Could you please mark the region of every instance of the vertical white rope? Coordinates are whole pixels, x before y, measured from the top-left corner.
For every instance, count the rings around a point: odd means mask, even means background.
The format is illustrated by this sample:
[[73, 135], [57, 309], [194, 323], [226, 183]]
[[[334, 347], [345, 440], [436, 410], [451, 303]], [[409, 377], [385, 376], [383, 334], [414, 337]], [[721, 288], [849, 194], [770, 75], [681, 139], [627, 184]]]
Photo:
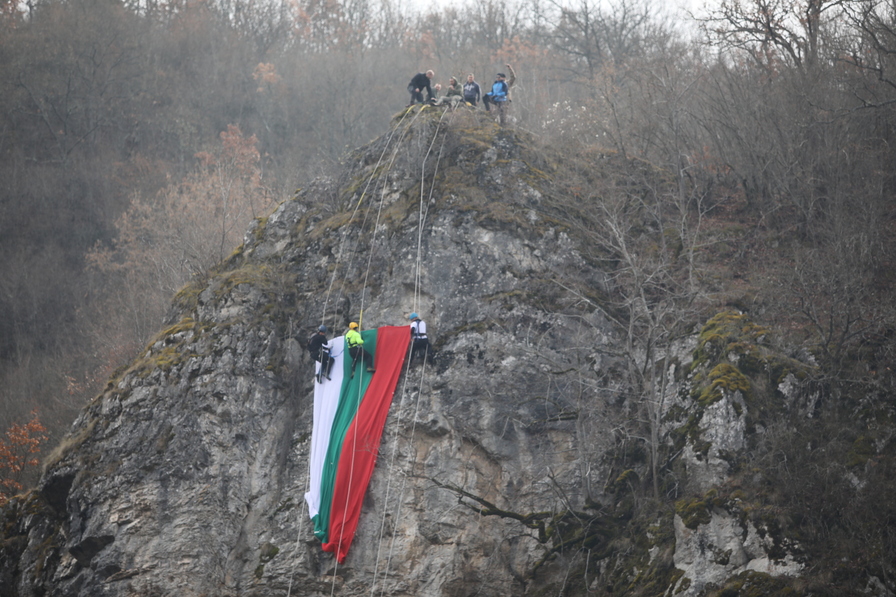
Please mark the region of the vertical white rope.
[[[353, 443], [349, 473], [348, 488], [343, 509], [342, 524], [342, 529], [344, 529], [347, 513], [347, 509], [353, 483], [353, 478], [355, 459], [355, 453], [357, 445], [357, 426], [355, 422], [360, 405], [362, 396], [363, 382], [363, 372], [362, 377], [358, 385], [358, 398], [355, 413], [353, 417]], [[331, 588], [331, 597], [335, 588], [336, 572], [340, 563], [338, 557], [342, 543], [343, 533], [340, 533], [336, 548], [334, 555], [335, 564], [334, 568], [333, 581]], [[358, 364], [353, 362], [352, 367], [353, 368], [352, 375], [354, 375], [354, 368]], [[364, 359], [360, 358], [362, 368], [364, 364]], [[359, 345], [359, 349], [363, 351], [363, 345]], [[337, 474], [338, 472], [338, 460], [337, 462]], [[333, 538], [327, 537], [331, 540]]]
[[[344, 229], [331, 279], [324, 299], [322, 313], [322, 320], [326, 319], [326, 312], [339, 270], [339, 266], [343, 261], [343, 255], [346, 248], [350, 226], [353, 221], [370, 186], [376, 176], [380, 165], [396, 132], [401, 128], [402, 123], [411, 110], [408, 109], [390, 133], [375, 167], [371, 173], [364, 190], [354, 208], [348, 223], [344, 225]], [[395, 143], [391, 160], [386, 172], [390, 171], [394, 163], [401, 141], [419, 116], [422, 110], [418, 110], [415, 115], [402, 131], [397, 142]], [[343, 275], [345, 281], [351, 268], [352, 257], [351, 256], [348, 267], [344, 268]]]
[[[422, 393], [423, 384], [425, 377], [428, 354], [428, 351], [424, 356], [420, 379], [417, 390], [417, 395], [409, 443], [410, 447], [410, 452], [415, 455], [410, 460], [412, 468], [416, 462], [416, 455], [413, 447], [412, 440], [415, 435], [416, 424], [419, 410], [420, 397]], [[383, 574], [383, 583], [381, 595], [385, 595], [385, 583], [394, 553], [394, 549], [396, 533], [393, 533], [390, 543], [390, 547], [385, 570]], [[402, 504], [404, 488], [408, 475], [404, 475], [402, 481], [395, 517], [396, 521], [400, 520], [400, 515]]]
[[[399, 129], [404, 119], [410, 111], [408, 109], [402, 117], [397, 125], [395, 126], [387, 139], [382, 152], [370, 176], [358, 202], [353, 210], [349, 221], [345, 228], [336, 261], [336, 267], [334, 267], [333, 273], [325, 298], [323, 307], [322, 320], [325, 320], [328, 303], [336, 278], [339, 269], [338, 265], [342, 262], [342, 258], [348, 239], [349, 226], [356, 216], [365, 195], [375, 177], [384, 156], [394, 135], [395, 131]], [[394, 150], [392, 159], [390, 163], [390, 170], [394, 161], [400, 141], [404, 135], [419, 115], [419, 110], [418, 112], [401, 134]], [[331, 589], [331, 595], [333, 595], [335, 588], [335, 582], [338, 569], [338, 556], [335, 560]], [[304, 524], [303, 519], [300, 526], [300, 536], [293, 554], [297, 552], [299, 542], [301, 539], [301, 534]], [[345, 268], [346, 277], [351, 268], [349, 263], [349, 267]], [[291, 575], [288, 592], [291, 592], [292, 575]], [[360, 393], [362, 385], [359, 385], [359, 393]], [[354, 457], [352, 460], [352, 469], [354, 462]], [[310, 472], [309, 474], [309, 487], [310, 485]], [[362, 297], [364, 293], [364, 289], [362, 289]], [[360, 398], [357, 405], [360, 406]], [[304, 517], [304, 505], [302, 516]], [[337, 557], [339, 547], [337, 545]], [[339, 544], [341, 546], [341, 535]], [[295, 557], [294, 562], [293, 569], [295, 566]], [[354, 432], [357, 433], [357, 427]], [[363, 221], [361, 227], [363, 229]], [[351, 487], [351, 479], [349, 484]]]
[[[345, 228], [330, 283], [325, 298], [322, 317], [325, 318], [330, 298], [348, 241], [349, 226], [353, 222], [394, 136], [410, 110], [408, 109], [390, 134], [375, 166]], [[421, 165], [421, 183], [420, 210], [418, 218], [418, 231], [414, 297], [414, 308], [417, 309], [421, 277], [420, 266], [422, 259], [422, 232], [428, 210], [424, 201], [425, 185], [425, 167], [441, 128], [441, 123], [449, 111], [445, 111], [440, 118], [431, 142]], [[380, 200], [374, 224], [368, 257], [368, 261], [362, 286], [360, 314], [363, 316], [367, 285], [377, 238], [377, 231], [385, 201], [387, 181], [385, 175], [381, 175], [382, 185], [380, 193]], [[387, 480], [386, 497], [378, 544], [381, 544], [385, 526], [386, 511], [388, 507], [388, 497], [391, 490], [391, 483], [398, 446], [398, 432], [396, 434]], [[420, 109], [405, 127], [394, 146], [386, 173], [392, 169], [403, 139], [423, 110]], [[411, 431], [411, 442], [414, 435], [428, 356], [428, 351], [425, 355], [418, 389]], [[342, 541], [342, 535], [340, 535], [337, 545], [330, 595], [334, 594], [339, 563], [338, 556]], [[445, 141], [444, 134], [438, 156], [428, 199], [432, 198]], [[410, 361], [409, 355], [405, 374], [406, 378], [399, 407], [398, 424], [399, 430], [406, 392]], [[385, 584], [394, 551], [395, 535], [393, 534], [385, 571], [383, 573], [383, 590], [385, 590]], [[304, 525], [302, 520], [299, 537], [294, 550], [294, 562], [287, 596], [291, 592], [292, 576], [294, 575], [295, 559]], [[396, 518], [400, 516], [406, 477], [403, 477], [400, 490]], [[371, 595], [375, 591], [380, 556], [378, 547], [374, 579], [371, 588]], [[349, 475], [349, 491], [353, 483], [354, 461], [354, 452], [353, 450]], [[347, 508], [350, 492], [347, 491], [342, 523], [344, 528], [347, 513]], [[362, 384], [358, 385], [359, 394], [356, 406], [355, 418], [360, 407]], [[345, 268], [344, 277], [347, 278], [353, 258], [351, 256], [349, 266]], [[360, 226], [363, 232], [368, 216], [365, 216]], [[357, 440], [357, 424], [354, 428], [356, 446]], [[416, 462], [415, 456], [412, 460], [412, 467]], [[360, 232], [356, 243], [360, 243]]]
[[[426, 212], [423, 207], [423, 194], [425, 187], [425, 164], [438, 136], [441, 123], [447, 113], [445, 110], [440, 119], [421, 168], [421, 191], [420, 214], [418, 218], [417, 251], [415, 279], [414, 300], [413, 306], [415, 312], [417, 309], [417, 299], [419, 291], [422, 236]], [[396, 432], [388, 470], [386, 492], [379, 535], [373, 582], [371, 584], [371, 597], [375, 594], [377, 580], [379, 571], [380, 553], [384, 532], [396, 456], [398, 448], [399, 433]], [[409, 353], [405, 368], [405, 377], [396, 428], [400, 431], [404, 401], [407, 390], [407, 382], [413, 349]], [[431, 199], [434, 188], [446, 135], [443, 134], [441, 146], [433, 176], [429, 197]], [[399, 505], [403, 498], [405, 480], [403, 477], [398, 496]], [[388, 564], [383, 574], [383, 589], [385, 586], [389, 568]], [[418, 405], [419, 401], [420, 388], [418, 385]], [[394, 546], [394, 533], [393, 535], [392, 546]], [[422, 386], [423, 380], [422, 376], [420, 382]], [[424, 370], [426, 356], [424, 356]], [[391, 562], [391, 552], [389, 559]]]
[[[386, 195], [386, 185], [385, 180], [381, 188], [380, 198], [374, 223], [364, 280], [362, 285], [360, 313], [363, 314], [365, 302], [366, 290], [369, 279], [369, 275], [372, 264], [372, 258], [376, 247], [378, 228], [382, 213]], [[353, 446], [349, 471], [349, 478], [342, 518], [342, 525], [344, 530], [350, 496], [354, 479], [355, 449], [357, 445], [357, 434], [358, 426], [354, 424]], [[356, 404], [355, 419], [359, 410], [362, 397], [363, 379], [358, 388], [358, 399]], [[342, 545], [343, 533], [340, 534], [336, 549], [336, 565], [338, 568], [338, 555]], [[397, 153], [397, 143], [389, 169], [394, 163], [394, 158]], [[335, 588], [335, 571], [333, 585]], [[360, 350], [365, 350], [361, 345]], [[366, 215], [364, 221], [368, 220]], [[363, 357], [361, 363], [363, 367]]]
[[433, 174], [429, 195], [425, 204], [422, 199], [422, 191], [418, 219], [417, 252], [415, 278], [415, 288], [413, 304], [415, 313], [419, 308], [418, 304], [422, 275], [421, 271], [422, 259], [422, 239], [429, 208], [435, 189], [438, 172], [447, 134], [442, 134], [442, 141]]
[[381, 549], [391, 489], [392, 478], [394, 471], [394, 465], [396, 457], [400, 432], [405, 399], [407, 392], [407, 386], [408, 374], [410, 366], [410, 352], [405, 365], [405, 370], [400, 401], [398, 409], [398, 418], [395, 426], [396, 430], [391, 457], [389, 463], [385, 496], [383, 500], [383, 512], [377, 544], [377, 552], [375, 562], [374, 576], [371, 585], [371, 596], [374, 595], [378, 575]]
[[[440, 118], [431, 142], [422, 162], [421, 167], [420, 202], [418, 217], [418, 241], [417, 252], [415, 262], [415, 287], [412, 306], [415, 312], [418, 308], [418, 304], [420, 280], [421, 274], [420, 275], [422, 257], [421, 252], [424, 211], [425, 179], [425, 173], [426, 163], [438, 136], [442, 121], [448, 112], [447, 109]], [[435, 174], [432, 181], [435, 185]]]

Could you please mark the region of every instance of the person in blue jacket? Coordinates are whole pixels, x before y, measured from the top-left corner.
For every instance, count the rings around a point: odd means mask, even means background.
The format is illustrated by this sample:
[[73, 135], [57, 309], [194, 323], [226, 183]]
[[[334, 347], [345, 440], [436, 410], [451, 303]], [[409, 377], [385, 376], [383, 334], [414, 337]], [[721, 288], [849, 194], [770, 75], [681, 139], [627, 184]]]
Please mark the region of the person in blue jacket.
[[483, 95], [482, 98], [486, 111], [490, 111], [490, 105], [495, 105], [498, 111], [502, 125], [504, 122], [504, 114], [507, 103], [510, 102], [510, 89], [513, 85], [515, 81], [515, 73], [510, 64], [505, 65], [510, 73], [509, 79], [504, 73], [498, 73], [495, 81], [490, 92]]

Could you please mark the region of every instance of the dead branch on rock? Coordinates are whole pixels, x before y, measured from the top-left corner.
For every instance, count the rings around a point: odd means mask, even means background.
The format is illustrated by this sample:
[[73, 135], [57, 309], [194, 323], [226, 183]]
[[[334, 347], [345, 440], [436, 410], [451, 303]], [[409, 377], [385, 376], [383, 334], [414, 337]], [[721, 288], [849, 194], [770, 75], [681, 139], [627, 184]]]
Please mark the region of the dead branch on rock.
[[422, 476], [440, 488], [448, 490], [457, 495], [459, 504], [482, 516], [494, 516], [515, 520], [527, 527], [537, 531], [539, 535], [535, 539], [546, 548], [546, 552], [532, 567], [526, 577], [534, 578], [538, 570], [565, 550], [580, 547], [591, 549], [603, 544], [613, 535], [610, 526], [601, 514], [580, 512], [570, 509], [554, 512], [546, 511], [526, 513], [520, 513], [500, 508], [495, 504], [456, 485], [441, 482], [434, 478]]

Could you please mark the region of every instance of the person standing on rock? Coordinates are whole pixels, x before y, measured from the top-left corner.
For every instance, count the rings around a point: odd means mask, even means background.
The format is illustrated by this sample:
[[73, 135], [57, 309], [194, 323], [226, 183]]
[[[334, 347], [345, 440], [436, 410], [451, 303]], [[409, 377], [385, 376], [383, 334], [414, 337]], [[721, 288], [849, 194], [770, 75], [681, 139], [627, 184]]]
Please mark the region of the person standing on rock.
[[349, 353], [352, 358], [352, 375], [353, 377], [355, 367], [359, 359], [363, 359], [367, 367], [368, 372], [375, 372], [373, 356], [363, 347], [364, 341], [358, 331], [358, 324], [352, 321], [349, 325], [349, 329], [345, 336], [348, 347]]
[[408, 86], [408, 91], [412, 97], [407, 107], [413, 106], [415, 104], [424, 102], [423, 93], [424, 88], [427, 92], [427, 97], [426, 101], [430, 101], [434, 99], [434, 95], [430, 83], [431, 80], [434, 76], [434, 71], [429, 70], [424, 73], [417, 73], [411, 80]]
[[490, 92], [482, 96], [483, 101], [486, 111], [490, 111], [490, 105], [495, 105], [499, 117], [499, 121], [502, 126], [505, 122], [505, 117], [507, 106], [511, 100], [510, 97], [510, 89], [513, 85], [515, 81], [515, 73], [510, 64], [505, 65], [510, 73], [509, 79], [504, 73], [498, 73], [495, 81]]
[[426, 323], [419, 316], [416, 312], [410, 314], [409, 319], [412, 322], [410, 326], [411, 330], [412, 345], [410, 361], [413, 362], [417, 354], [422, 355], [422, 358], [425, 363], [429, 349], [429, 344], [426, 327]]
[[310, 354], [312, 359], [321, 363], [317, 378], [317, 380], [320, 384], [323, 376], [330, 380], [330, 372], [335, 359], [330, 356], [330, 351], [326, 334], [327, 330], [326, 325], [320, 325], [316, 333], [311, 336], [307, 342], [306, 347]]
[[480, 99], [481, 97], [481, 89], [478, 83], [475, 82], [473, 73], [468, 75], [466, 83], [463, 86], [464, 101], [475, 107]]

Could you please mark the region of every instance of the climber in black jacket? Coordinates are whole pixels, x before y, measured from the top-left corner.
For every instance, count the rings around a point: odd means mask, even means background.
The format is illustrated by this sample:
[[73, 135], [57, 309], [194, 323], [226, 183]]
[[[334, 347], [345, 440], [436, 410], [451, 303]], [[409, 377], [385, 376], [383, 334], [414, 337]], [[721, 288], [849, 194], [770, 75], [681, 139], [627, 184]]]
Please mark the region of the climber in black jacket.
[[325, 325], [320, 325], [316, 333], [309, 338], [306, 347], [310, 354], [313, 360], [319, 361], [321, 364], [317, 378], [318, 382], [321, 382], [323, 376], [330, 380], [330, 372], [335, 359], [330, 354], [327, 336], [326, 337], [327, 329]]

